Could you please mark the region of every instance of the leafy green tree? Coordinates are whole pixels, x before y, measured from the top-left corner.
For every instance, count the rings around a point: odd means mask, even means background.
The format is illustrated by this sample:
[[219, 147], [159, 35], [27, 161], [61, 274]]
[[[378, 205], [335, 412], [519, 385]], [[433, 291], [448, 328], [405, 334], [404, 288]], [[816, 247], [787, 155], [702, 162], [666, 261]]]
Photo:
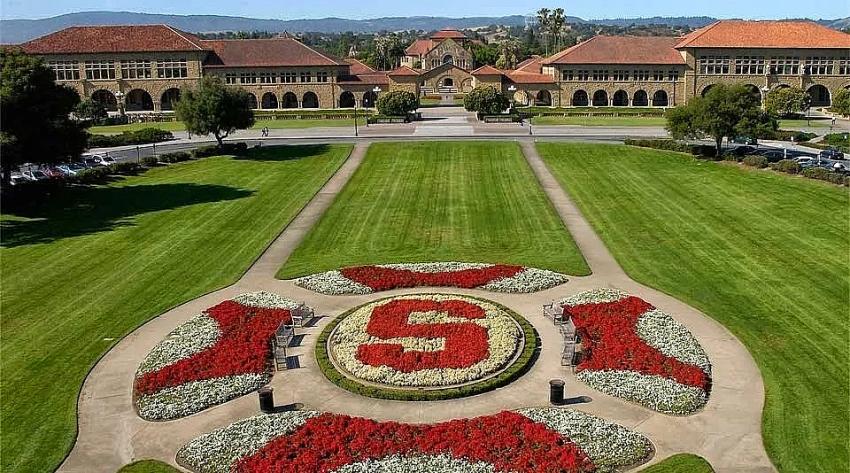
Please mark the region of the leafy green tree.
[[405, 116], [419, 108], [419, 101], [416, 95], [410, 92], [397, 90], [388, 92], [379, 97], [376, 105], [378, 110], [381, 115], [390, 116]]
[[90, 99], [86, 99], [77, 104], [74, 110], [74, 115], [78, 118], [84, 120], [97, 120], [105, 118], [109, 115], [105, 106], [99, 102]]
[[23, 163], [50, 164], [77, 158], [86, 147], [87, 135], [84, 125], [70, 118], [70, 114], [80, 101], [79, 95], [71, 88], [56, 84], [54, 72], [39, 59], [16, 51], [0, 49], [0, 165], [3, 185], [9, 184], [12, 170]]
[[467, 111], [472, 111], [477, 112], [482, 115], [495, 115], [503, 113], [510, 105], [510, 101], [506, 95], [491, 86], [478, 86], [468, 93], [464, 98], [464, 106]]
[[224, 138], [237, 130], [250, 128], [255, 122], [253, 113], [248, 104], [248, 94], [244, 90], [227, 86], [216, 76], [206, 76], [202, 80], [198, 89], [185, 91], [175, 107], [176, 115], [179, 120], [183, 121], [188, 131], [198, 135], [213, 135], [221, 148]]
[[803, 111], [807, 109], [810, 102], [810, 97], [803, 89], [795, 87], [782, 87], [774, 90], [768, 93], [765, 99], [765, 109], [769, 112], [777, 116], [783, 117], [790, 116]]
[[499, 56], [499, 48], [493, 45], [487, 44], [473, 43], [471, 47], [471, 53], [473, 57], [473, 63], [475, 68], [485, 65], [495, 65]]
[[521, 47], [519, 41], [512, 37], [511, 38], [507, 38], [499, 44], [499, 55], [495, 66], [502, 69], [514, 69], [517, 65]]
[[835, 94], [833, 98], [831, 109], [833, 112], [843, 116], [847, 116], [850, 115], [850, 90], [846, 89], [841, 89], [837, 92]]
[[762, 110], [757, 97], [743, 85], [731, 85], [717, 84], [712, 87], [705, 96], [692, 98], [687, 104], [676, 107], [667, 112], [667, 129], [674, 139], [701, 139], [710, 136], [715, 142], [717, 154], [721, 154], [723, 137], [748, 136], [763, 136], [776, 130], [778, 126], [777, 122], [769, 113]]

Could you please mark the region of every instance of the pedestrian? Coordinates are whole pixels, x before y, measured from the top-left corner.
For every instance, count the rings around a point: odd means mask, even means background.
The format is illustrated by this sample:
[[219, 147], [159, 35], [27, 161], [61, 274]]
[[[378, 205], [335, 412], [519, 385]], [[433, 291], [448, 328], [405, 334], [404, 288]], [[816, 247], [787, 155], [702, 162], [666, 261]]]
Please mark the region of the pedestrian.
[[192, 138], [192, 132], [190, 131], [186, 132], [188, 133], [188, 139], [191, 140]]
[[831, 121], [831, 125], [834, 127], [836, 123], [836, 118], [834, 117], [832, 117]]

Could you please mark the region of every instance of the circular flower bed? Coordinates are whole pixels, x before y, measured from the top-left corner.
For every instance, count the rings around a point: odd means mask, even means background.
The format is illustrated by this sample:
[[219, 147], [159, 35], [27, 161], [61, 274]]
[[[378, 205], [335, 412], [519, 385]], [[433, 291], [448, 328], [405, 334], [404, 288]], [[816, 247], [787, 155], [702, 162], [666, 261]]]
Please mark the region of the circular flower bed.
[[602, 392], [633, 401], [660, 412], [680, 415], [692, 413], [706, 405], [711, 384], [711, 365], [705, 352], [691, 333], [671, 317], [639, 298], [609, 289], [602, 289], [582, 293], [560, 301], [566, 315], [570, 316], [581, 339], [583, 357], [577, 368], [577, 378]]
[[568, 281], [565, 275], [550, 271], [513, 265], [451, 262], [439, 262], [435, 263], [416, 263], [358, 266], [301, 277], [295, 280], [295, 285], [321, 293], [332, 295], [364, 294], [400, 288], [423, 287], [446, 287], [475, 288], [497, 292], [516, 293], [525, 293], [539, 291], [563, 284]]
[[291, 412], [253, 417], [199, 437], [180, 449], [176, 457], [180, 464], [198, 473], [252, 472], [335, 472], [339, 473], [376, 472], [534, 472], [568, 472], [613, 471], [645, 461], [652, 453], [652, 446], [646, 438], [623, 427], [580, 412], [563, 409], [545, 408], [502, 412], [498, 414], [427, 425], [392, 422], [377, 422], [369, 419], [317, 412]]
[[134, 395], [139, 415], [147, 420], [166, 420], [186, 416], [255, 390], [268, 383], [271, 377], [269, 361], [271, 354], [270, 342], [276, 329], [283, 323], [291, 323], [291, 311], [303, 306], [274, 294], [258, 292], [244, 294], [216, 305], [178, 327], [150, 351], [137, 370], [134, 385]]
[[330, 380], [348, 390], [372, 397], [413, 400], [440, 399], [470, 395], [504, 385], [523, 373], [532, 362], [537, 344], [537, 337], [529, 323], [509, 310], [494, 303], [467, 296], [439, 294], [418, 294], [383, 299], [353, 309], [335, 320], [321, 334], [316, 349], [320, 367]]

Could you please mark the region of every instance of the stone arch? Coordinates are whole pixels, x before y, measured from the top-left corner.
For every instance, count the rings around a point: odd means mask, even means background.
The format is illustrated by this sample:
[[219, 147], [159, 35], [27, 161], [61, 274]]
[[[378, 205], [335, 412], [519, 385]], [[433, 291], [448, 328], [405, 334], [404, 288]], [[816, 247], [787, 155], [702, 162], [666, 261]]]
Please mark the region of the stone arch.
[[153, 111], [154, 109], [153, 101], [151, 95], [146, 91], [142, 89], [134, 89], [127, 93], [125, 100], [125, 106], [127, 111]]
[[176, 88], [170, 88], [165, 90], [161, 96], [161, 110], [173, 110], [176, 104], [180, 99], [181, 94], [180, 89]]
[[706, 85], [702, 90], [700, 94], [703, 97], [705, 97], [709, 91], [714, 85], [715, 84], [708, 84], [710, 85]]
[[355, 97], [353, 93], [349, 91], [345, 91], [340, 94], [339, 101], [339, 108], [351, 108], [355, 107], [356, 103]]
[[807, 89], [807, 93], [811, 100], [811, 107], [827, 107], [831, 105], [831, 95], [829, 90], [824, 86], [816, 83]]
[[614, 93], [612, 100], [612, 105], [620, 107], [627, 106], [629, 105], [629, 97], [627, 92], [623, 90], [619, 90]]
[[535, 101], [535, 105], [546, 106], [552, 106], [552, 100], [551, 93], [547, 90], [541, 90], [536, 94]]
[[648, 106], [648, 95], [646, 91], [642, 90], [637, 90], [633, 96], [632, 105], [638, 107], [644, 107]]
[[607, 91], [600, 89], [593, 93], [592, 104], [594, 106], [608, 106], [609, 104]]
[[282, 108], [289, 109], [294, 108], [298, 108], [298, 99], [296, 95], [292, 92], [288, 92], [283, 95], [282, 102]]
[[278, 109], [278, 101], [277, 97], [274, 93], [270, 92], [266, 92], [261, 99], [261, 109]]
[[258, 103], [257, 96], [252, 93], [248, 93], [247, 96], [247, 103], [249, 108], [253, 110], [257, 109], [259, 108]]
[[470, 92], [473, 88], [472, 83], [472, 78], [465, 78], [461, 83], [461, 89], [460, 87], [461, 92], [466, 93]]
[[530, 101], [529, 96], [525, 91], [518, 90], [514, 92], [513, 97], [513, 101], [521, 105], [529, 105]]
[[313, 91], [308, 91], [303, 95], [302, 100], [302, 108], [319, 108], [319, 101], [317, 96]]
[[571, 102], [572, 106], [589, 106], [589, 100], [587, 92], [583, 90], [576, 90], [573, 95]]
[[377, 100], [377, 93], [371, 90], [364, 93], [363, 97], [362, 106], [366, 108], [372, 108], [376, 106]]
[[448, 54], [447, 54], [443, 56], [441, 64], [454, 64], [454, 59], [452, 55]]
[[117, 100], [115, 96], [111, 91], [105, 89], [101, 89], [94, 92], [91, 96], [91, 100], [102, 105], [107, 111], [117, 111], [118, 107]]
[[439, 85], [441, 87], [447, 87], [449, 88], [454, 87], [454, 80], [451, 76], [447, 76], [441, 79], [440, 78]]
[[652, 103], [653, 106], [661, 107], [665, 107], [669, 105], [669, 101], [667, 92], [663, 90], [658, 90], [653, 94]]
[[752, 96], [758, 99], [758, 102], [760, 106], [762, 102], [762, 93], [761, 89], [757, 86], [753, 84], [745, 84], [746, 89], [749, 91]]

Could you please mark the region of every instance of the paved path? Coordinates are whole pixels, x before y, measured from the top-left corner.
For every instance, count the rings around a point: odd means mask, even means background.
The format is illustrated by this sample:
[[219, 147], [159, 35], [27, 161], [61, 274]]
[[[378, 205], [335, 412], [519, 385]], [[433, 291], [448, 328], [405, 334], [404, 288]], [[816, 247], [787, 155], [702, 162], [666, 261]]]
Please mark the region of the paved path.
[[[274, 274], [361, 163], [367, 144], [359, 144], [339, 170], [236, 284], [182, 305], [154, 319], [125, 338], [102, 358], [86, 379], [79, 401], [79, 434], [74, 448], [59, 470], [71, 472], [111, 472], [135, 459], [156, 458], [173, 463], [177, 449], [192, 438], [258, 412], [257, 396], [253, 393], [181, 420], [165, 422], [145, 422], [133, 410], [131, 394], [135, 369], [151, 348], [170, 331], [204, 309], [246, 291], [266, 290], [309, 303], [322, 317], [314, 327], [305, 330], [305, 339], [292, 353], [299, 357], [300, 368], [275, 374], [272, 381], [277, 405], [300, 403], [309, 408], [389, 420], [428, 422], [493, 413], [506, 409], [548, 405], [548, 379], [561, 377], [567, 381], [568, 396], [588, 396], [592, 402], [572, 406], [644, 433], [654, 442], [657, 452], [653, 462], [677, 452], [692, 452], [706, 457], [718, 471], [763, 472], [775, 471], [764, 451], [761, 436], [761, 414], [764, 390], [758, 369], [743, 345], [720, 324], [676, 299], [634, 282], [626, 275], [537, 154], [532, 141], [522, 141], [522, 149], [539, 180], [594, 272], [591, 276], [573, 278], [563, 286], [532, 294], [500, 294], [474, 290], [435, 289], [431, 291], [476, 295], [502, 303], [526, 317], [540, 332], [542, 347], [540, 357], [529, 373], [504, 388], [464, 399], [430, 402], [403, 402], [371, 399], [349, 393], [328, 382], [319, 371], [312, 353], [317, 334], [335, 316], [352, 307], [387, 295], [424, 292], [428, 289], [394, 291], [364, 296], [324, 296], [297, 287], [289, 281], [275, 280]], [[560, 366], [561, 337], [555, 327], [540, 315], [543, 303], [578, 292], [607, 285], [642, 297], [673, 316], [695, 333], [714, 364], [712, 396], [704, 410], [688, 417], [670, 417], [598, 392], [577, 381], [571, 371]]]

